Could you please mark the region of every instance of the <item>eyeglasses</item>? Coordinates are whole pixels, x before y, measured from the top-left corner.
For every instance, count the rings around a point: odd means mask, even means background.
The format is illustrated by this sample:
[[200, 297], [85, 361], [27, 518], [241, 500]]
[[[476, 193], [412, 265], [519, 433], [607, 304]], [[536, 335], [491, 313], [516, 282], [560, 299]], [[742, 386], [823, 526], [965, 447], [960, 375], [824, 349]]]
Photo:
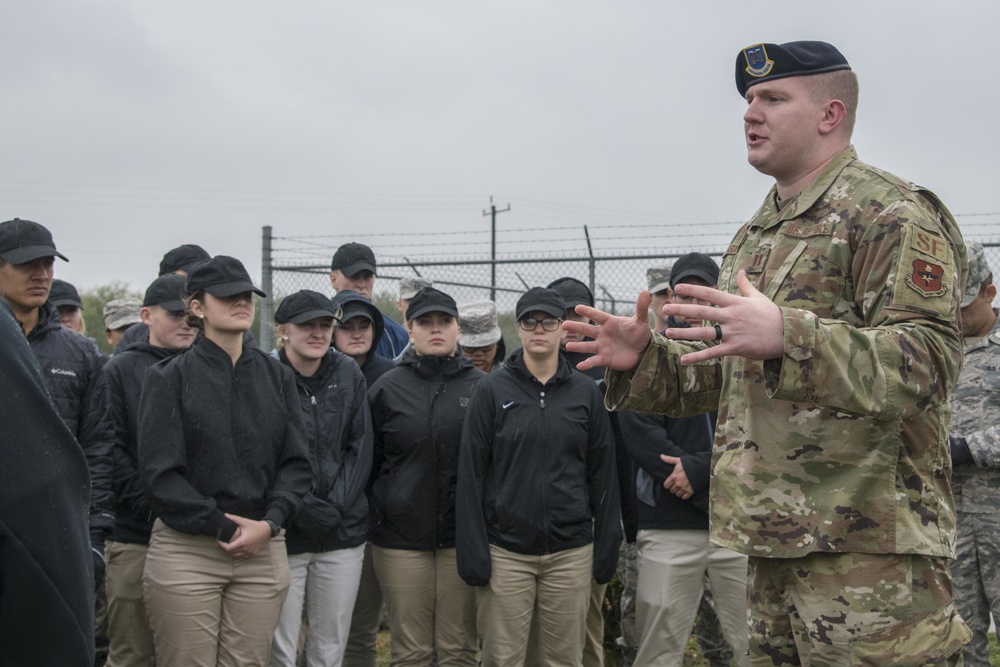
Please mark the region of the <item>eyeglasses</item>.
[[488, 345], [482, 346], [473, 347], [467, 346], [461, 346], [461, 348], [466, 354], [471, 356], [472, 354], [479, 353], [487, 354], [495, 349], [497, 344], [493, 343]]
[[541, 320], [530, 318], [524, 318], [518, 321], [518, 326], [525, 331], [534, 331], [540, 323], [544, 331], [551, 332], [557, 330], [562, 320], [557, 318], [548, 318]]
[[707, 301], [702, 300], [695, 297], [678, 294], [675, 291], [674, 296], [674, 302], [682, 304], [709, 305], [711, 304]]

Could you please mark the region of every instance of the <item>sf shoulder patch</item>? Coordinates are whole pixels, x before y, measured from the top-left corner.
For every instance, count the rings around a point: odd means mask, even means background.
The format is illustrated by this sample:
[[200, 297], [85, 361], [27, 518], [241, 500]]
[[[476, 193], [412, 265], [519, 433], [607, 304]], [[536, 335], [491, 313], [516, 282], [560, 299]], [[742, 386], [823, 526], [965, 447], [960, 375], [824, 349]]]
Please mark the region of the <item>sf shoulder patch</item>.
[[955, 307], [954, 288], [956, 272], [951, 245], [945, 237], [936, 231], [912, 224], [902, 227], [903, 237], [896, 274], [892, 302], [893, 307], [903, 309], [913, 309], [948, 317]]
[[750, 76], [757, 77], [763, 77], [768, 75], [773, 68], [774, 62], [768, 58], [764, 44], [758, 44], [745, 48], [743, 52], [747, 63], [745, 70]]

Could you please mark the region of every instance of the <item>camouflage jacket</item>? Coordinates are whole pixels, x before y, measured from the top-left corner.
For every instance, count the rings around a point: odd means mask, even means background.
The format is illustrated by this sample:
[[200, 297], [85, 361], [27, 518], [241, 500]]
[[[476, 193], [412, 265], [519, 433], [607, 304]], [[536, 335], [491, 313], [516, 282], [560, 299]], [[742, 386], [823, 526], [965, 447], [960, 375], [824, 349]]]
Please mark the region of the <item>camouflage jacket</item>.
[[966, 438], [975, 464], [955, 467], [953, 474], [953, 484], [957, 510], [973, 513], [1000, 513], [1000, 371], [1000, 319], [991, 331], [987, 336], [966, 341], [964, 366], [950, 401], [953, 414], [950, 435]]
[[910, 553], [952, 556], [956, 520], [950, 480], [948, 395], [958, 376], [962, 355], [956, 316], [968, 267], [963, 240], [952, 216], [933, 194], [858, 161], [852, 146], [834, 158], [814, 182], [779, 209], [774, 187], [754, 217], [740, 229], [724, 255], [718, 288], [737, 294], [736, 273], [744, 268], [753, 284], [781, 308], [784, 326], [784, 356], [764, 362], [735, 357], [681, 366], [679, 356], [710, 343], [669, 341], [658, 334], [634, 370], [608, 373], [607, 407], [682, 415], [720, 410], [713, 454], [710, 511], [712, 541], [748, 555], [785, 558], [816, 552]]

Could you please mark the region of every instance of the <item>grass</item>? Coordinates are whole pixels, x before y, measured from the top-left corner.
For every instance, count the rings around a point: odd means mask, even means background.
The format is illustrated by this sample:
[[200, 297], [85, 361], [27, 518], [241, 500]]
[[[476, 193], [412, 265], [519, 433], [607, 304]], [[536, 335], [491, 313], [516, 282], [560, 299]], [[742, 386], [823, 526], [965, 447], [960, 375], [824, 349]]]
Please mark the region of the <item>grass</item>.
[[[376, 648], [377, 654], [376, 667], [390, 667], [390, 636], [388, 632], [379, 632]], [[683, 663], [684, 667], [708, 667], [708, 662], [700, 654], [696, 641], [692, 637], [688, 642]], [[995, 635], [991, 633], [990, 637], [991, 665], [1000, 667], [1000, 648]], [[605, 657], [605, 667], [620, 667], [621, 659], [616, 650], [606, 650]]]

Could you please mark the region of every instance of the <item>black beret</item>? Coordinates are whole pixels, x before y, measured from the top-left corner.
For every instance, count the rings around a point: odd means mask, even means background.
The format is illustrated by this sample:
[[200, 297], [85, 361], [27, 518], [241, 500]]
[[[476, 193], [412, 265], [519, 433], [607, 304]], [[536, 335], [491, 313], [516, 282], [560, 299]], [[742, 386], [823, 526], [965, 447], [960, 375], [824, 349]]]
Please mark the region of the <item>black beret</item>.
[[796, 41], [783, 44], [754, 44], [743, 49], [737, 56], [735, 70], [737, 91], [744, 97], [751, 86], [764, 81], [796, 76], [811, 75], [839, 70], [852, 69], [845, 57], [833, 45], [820, 41]]

